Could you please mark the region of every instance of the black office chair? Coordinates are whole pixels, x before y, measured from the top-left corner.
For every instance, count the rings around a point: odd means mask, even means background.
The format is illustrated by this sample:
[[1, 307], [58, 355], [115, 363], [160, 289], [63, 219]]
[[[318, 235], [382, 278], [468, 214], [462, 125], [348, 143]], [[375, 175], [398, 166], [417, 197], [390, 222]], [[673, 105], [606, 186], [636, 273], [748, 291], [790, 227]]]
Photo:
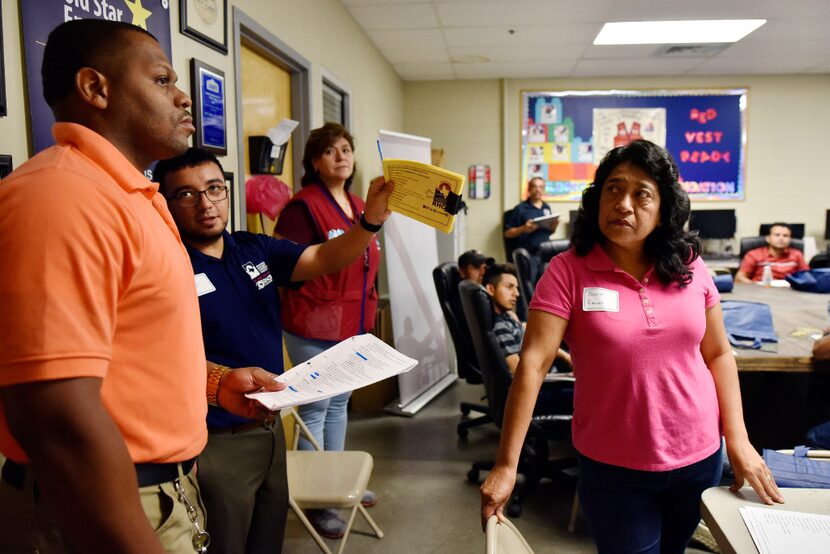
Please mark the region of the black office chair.
[[[756, 248], [767, 245], [766, 236], [757, 236], [753, 237], [742, 237], [740, 240], [740, 249], [739, 258], [742, 259], [747, 252]], [[804, 252], [804, 243], [803, 239], [797, 239], [793, 238], [791, 242], [790, 246]]]
[[[501, 429], [508, 393], [512, 378], [504, 357], [499, 349], [496, 337], [493, 332], [494, 316], [491, 298], [484, 288], [475, 283], [464, 281], [459, 287], [462, 305], [481, 370], [489, 409], [495, 424]], [[572, 457], [550, 460], [549, 440], [569, 440], [572, 414], [535, 415], [531, 421], [519, 461], [518, 472], [526, 477], [523, 482], [517, 482], [506, 511], [510, 517], [520, 517], [521, 505], [528, 492], [544, 477], [555, 478], [563, 469], [574, 466], [575, 461]], [[480, 471], [493, 469], [494, 461], [475, 461], [466, 476], [471, 483], [478, 483]]]
[[809, 264], [810, 269], [814, 269], [825, 268], [830, 267], [830, 252], [823, 252], [817, 254], [810, 259]]
[[[787, 223], [790, 227], [792, 236], [793, 238], [802, 239], [804, 238], [805, 225], [802, 223]], [[763, 223], [759, 225], [759, 236], [767, 236], [769, 233], [773, 223]]]
[[512, 260], [517, 272], [520, 296], [515, 309], [516, 313], [522, 321], [527, 321], [529, 303], [535, 291], [535, 284], [538, 280], [534, 267], [531, 261], [529, 252], [523, 248], [516, 248], [512, 254]]
[[508, 218], [513, 211], [513, 209], [503, 212], [501, 233], [502, 235], [505, 253], [505, 260], [511, 260], [513, 251], [518, 247], [518, 238], [508, 238], [504, 236], [504, 226]]
[[[456, 262], [447, 262], [439, 265], [433, 271], [433, 277], [439, 301], [455, 350], [459, 377], [463, 378], [470, 384], [477, 385], [482, 383], [482, 379], [466, 320], [462, 308], [458, 288], [461, 278]], [[488, 408], [485, 404], [478, 403], [460, 402], [460, 409], [464, 417], [468, 416], [472, 411], [483, 415], [461, 421], [456, 428], [459, 437], [466, 438], [470, 428], [492, 423]]]
[[543, 265], [549, 263], [552, 258], [570, 249], [571, 245], [570, 239], [557, 239], [544, 242], [540, 245], [539, 252], [539, 256]]

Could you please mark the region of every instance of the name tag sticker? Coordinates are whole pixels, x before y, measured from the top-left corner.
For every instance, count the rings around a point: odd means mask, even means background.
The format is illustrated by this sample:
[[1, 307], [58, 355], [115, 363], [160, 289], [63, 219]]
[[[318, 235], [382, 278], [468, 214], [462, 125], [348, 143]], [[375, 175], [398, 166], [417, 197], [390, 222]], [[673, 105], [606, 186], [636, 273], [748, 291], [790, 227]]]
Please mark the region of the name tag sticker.
[[589, 312], [592, 311], [619, 312], [619, 293], [616, 291], [598, 287], [587, 287], [583, 289], [583, 311]]
[[195, 283], [196, 287], [197, 295], [200, 296], [213, 292], [217, 289], [215, 287], [213, 284], [205, 273], [200, 273], [195, 275]]

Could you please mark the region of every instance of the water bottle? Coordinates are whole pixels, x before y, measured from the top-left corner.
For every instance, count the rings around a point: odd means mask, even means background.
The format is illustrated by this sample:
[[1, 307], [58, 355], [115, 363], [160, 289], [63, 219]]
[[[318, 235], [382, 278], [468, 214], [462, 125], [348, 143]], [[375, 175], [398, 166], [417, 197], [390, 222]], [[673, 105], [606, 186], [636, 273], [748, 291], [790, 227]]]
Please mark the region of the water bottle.
[[772, 283], [772, 272], [771, 265], [765, 265], [763, 269], [762, 279], [761, 282], [763, 286], [767, 287], [771, 287]]

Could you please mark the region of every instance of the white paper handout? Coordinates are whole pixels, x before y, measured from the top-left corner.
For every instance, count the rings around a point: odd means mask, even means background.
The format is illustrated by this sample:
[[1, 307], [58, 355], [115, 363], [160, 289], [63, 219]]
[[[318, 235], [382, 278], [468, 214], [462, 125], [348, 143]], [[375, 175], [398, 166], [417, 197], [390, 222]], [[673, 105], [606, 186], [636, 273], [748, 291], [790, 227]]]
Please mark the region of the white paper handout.
[[283, 391], [250, 393], [245, 396], [259, 402], [272, 411], [293, 406], [305, 404], [357, 389], [410, 370], [419, 362], [402, 354], [373, 335], [363, 334], [345, 340], [281, 375], [278, 380], [289, 385]]
[[825, 515], [745, 506], [739, 508], [741, 515], [760, 554], [781, 554], [830, 552], [830, 515]]
[[279, 153], [279, 147], [280, 147], [288, 142], [294, 129], [298, 126], [299, 122], [287, 118], [282, 120], [279, 124], [269, 129], [266, 134], [271, 141], [273, 145], [271, 157], [277, 157]]

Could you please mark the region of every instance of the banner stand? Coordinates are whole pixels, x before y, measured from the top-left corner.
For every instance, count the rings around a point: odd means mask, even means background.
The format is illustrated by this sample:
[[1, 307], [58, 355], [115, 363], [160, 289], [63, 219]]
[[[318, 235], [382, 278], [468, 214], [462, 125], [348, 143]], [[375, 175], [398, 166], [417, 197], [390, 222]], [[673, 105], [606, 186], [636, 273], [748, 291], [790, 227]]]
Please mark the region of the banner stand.
[[443, 377], [429, 388], [407, 404], [402, 406], [399, 402], [399, 398], [389, 404], [384, 408], [383, 413], [405, 417], [412, 417], [427, 404], [445, 390], [455, 383], [458, 378], [457, 374], [451, 373]]

